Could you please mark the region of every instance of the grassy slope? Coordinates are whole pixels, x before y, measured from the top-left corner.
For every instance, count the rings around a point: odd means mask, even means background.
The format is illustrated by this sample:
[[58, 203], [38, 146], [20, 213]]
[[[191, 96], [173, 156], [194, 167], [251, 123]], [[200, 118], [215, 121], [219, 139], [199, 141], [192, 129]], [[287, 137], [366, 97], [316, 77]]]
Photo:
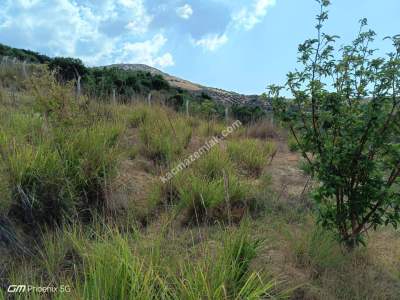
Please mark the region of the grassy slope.
[[[22, 78], [13, 83], [11, 74], [19, 75], [18, 70], [9, 70], [1, 75], [2, 85], [0, 101], [1, 148], [2, 152], [0, 191], [1, 196], [0, 286], [7, 287], [11, 282], [54, 286], [71, 285], [71, 293], [56, 293], [57, 299], [254, 299], [289, 296], [294, 299], [398, 299], [400, 295], [400, 234], [388, 228], [371, 233], [367, 247], [346, 255], [331, 235], [315, 226], [308, 194], [312, 182], [304, 189], [307, 178], [299, 169], [299, 156], [288, 150], [285, 134], [265, 122], [241, 129], [166, 185], [161, 184], [159, 177], [187, 155], [199, 149], [207, 139], [221, 131], [227, 124], [184, 117], [167, 108], [155, 106], [98, 104], [82, 99], [75, 102], [70, 87], [60, 87], [45, 75], [35, 79], [34, 84], [21, 84]], [[16, 204], [21, 209], [21, 189], [43, 205], [34, 206], [34, 219], [29, 228], [24, 228], [21, 216], [11, 213]], [[71, 222], [51, 225], [61, 214], [69, 214]], [[46, 297], [30, 293], [30, 299]], [[242, 145], [252, 148], [244, 155]], [[16, 230], [6, 236], [4, 228]], [[55, 199], [45, 193], [50, 187]], [[7, 295], [0, 288], [0, 299]], [[258, 156], [265, 151], [263, 160]], [[10, 218], [11, 225], [3, 222]]]

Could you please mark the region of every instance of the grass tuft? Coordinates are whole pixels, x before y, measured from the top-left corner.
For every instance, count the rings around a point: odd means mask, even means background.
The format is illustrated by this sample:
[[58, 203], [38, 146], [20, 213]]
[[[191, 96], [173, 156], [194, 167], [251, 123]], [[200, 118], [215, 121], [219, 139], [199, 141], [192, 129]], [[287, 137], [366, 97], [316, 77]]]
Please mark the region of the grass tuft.
[[227, 150], [231, 159], [252, 176], [260, 176], [263, 170], [267, 164], [276, 153], [276, 145], [272, 142], [264, 142], [253, 139], [243, 139], [245, 140], [230, 141], [227, 145]]

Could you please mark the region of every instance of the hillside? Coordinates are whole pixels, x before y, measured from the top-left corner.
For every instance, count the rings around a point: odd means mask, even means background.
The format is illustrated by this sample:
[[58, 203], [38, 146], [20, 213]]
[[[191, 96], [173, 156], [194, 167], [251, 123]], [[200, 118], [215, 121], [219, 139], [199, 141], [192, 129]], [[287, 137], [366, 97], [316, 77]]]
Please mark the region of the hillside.
[[[245, 95], [234, 92], [212, 87], [205, 86], [171, 75], [153, 67], [143, 64], [111, 64], [113, 65], [103, 66], [107, 69], [117, 68], [127, 71], [149, 73], [153, 76], [158, 75], [162, 76], [173, 88], [180, 89], [186, 92], [195, 98], [206, 95], [216, 102], [225, 106], [230, 106], [234, 105], [238, 106], [259, 107], [266, 111], [271, 111], [270, 104], [262, 100], [259, 95]], [[97, 67], [90, 68], [86, 67], [79, 59], [58, 57], [52, 58], [30, 50], [19, 49], [0, 44], [0, 56], [1, 64], [5, 64], [19, 61], [20, 62], [39, 64], [48, 64], [53, 71], [60, 67], [62, 72], [67, 73], [62, 76], [64, 80], [70, 80], [75, 79], [75, 70], [79, 70], [81, 75], [90, 74], [90, 70], [97, 69], [98, 71], [104, 67]], [[93, 89], [98, 89], [98, 86]]]
[[125, 70], [140, 71], [149, 72], [155, 75], [161, 75], [168, 81], [171, 86], [182, 89], [196, 96], [200, 95], [204, 93], [216, 100], [224, 104], [231, 105], [239, 105], [260, 106], [265, 108], [270, 109], [269, 105], [262, 101], [258, 95], [245, 95], [212, 87], [208, 87], [195, 83], [189, 81], [169, 74], [161, 71], [155, 68], [142, 64], [113, 64], [106, 67], [116, 67]]

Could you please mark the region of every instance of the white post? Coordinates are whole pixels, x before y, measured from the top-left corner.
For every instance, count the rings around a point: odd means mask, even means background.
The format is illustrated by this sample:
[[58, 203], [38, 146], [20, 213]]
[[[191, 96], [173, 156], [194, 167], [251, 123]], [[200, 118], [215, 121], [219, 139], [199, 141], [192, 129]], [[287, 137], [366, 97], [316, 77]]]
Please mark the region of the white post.
[[151, 103], [152, 95], [150, 91], [147, 98], [148, 104], [150, 107], [151, 105]]
[[186, 114], [189, 118], [189, 101], [190, 100], [186, 99]]
[[23, 75], [26, 79], [28, 76], [27, 75], [26, 66], [26, 62], [24, 59], [22, 66]]
[[77, 97], [79, 98], [81, 94], [81, 77], [82, 76], [78, 75], [77, 82]]
[[116, 103], [116, 91], [114, 88], [113, 91], [112, 101], [115, 106]]
[[227, 123], [229, 120], [229, 108], [227, 105], [225, 108], [225, 117]]

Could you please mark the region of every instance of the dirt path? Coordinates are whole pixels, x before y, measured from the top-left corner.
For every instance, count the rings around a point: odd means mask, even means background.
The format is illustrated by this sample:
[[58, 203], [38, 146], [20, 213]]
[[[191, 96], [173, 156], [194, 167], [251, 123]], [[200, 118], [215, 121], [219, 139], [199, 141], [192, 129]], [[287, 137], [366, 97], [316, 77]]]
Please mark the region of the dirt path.
[[268, 168], [268, 173], [271, 175], [272, 179], [273, 190], [278, 193], [282, 193], [282, 196], [289, 197], [299, 196], [302, 194], [305, 185], [307, 181], [307, 177], [299, 168], [299, 163], [301, 158], [299, 154], [294, 152], [290, 152], [287, 145], [285, 141], [280, 139], [275, 142], [278, 144], [278, 151], [271, 164]]

